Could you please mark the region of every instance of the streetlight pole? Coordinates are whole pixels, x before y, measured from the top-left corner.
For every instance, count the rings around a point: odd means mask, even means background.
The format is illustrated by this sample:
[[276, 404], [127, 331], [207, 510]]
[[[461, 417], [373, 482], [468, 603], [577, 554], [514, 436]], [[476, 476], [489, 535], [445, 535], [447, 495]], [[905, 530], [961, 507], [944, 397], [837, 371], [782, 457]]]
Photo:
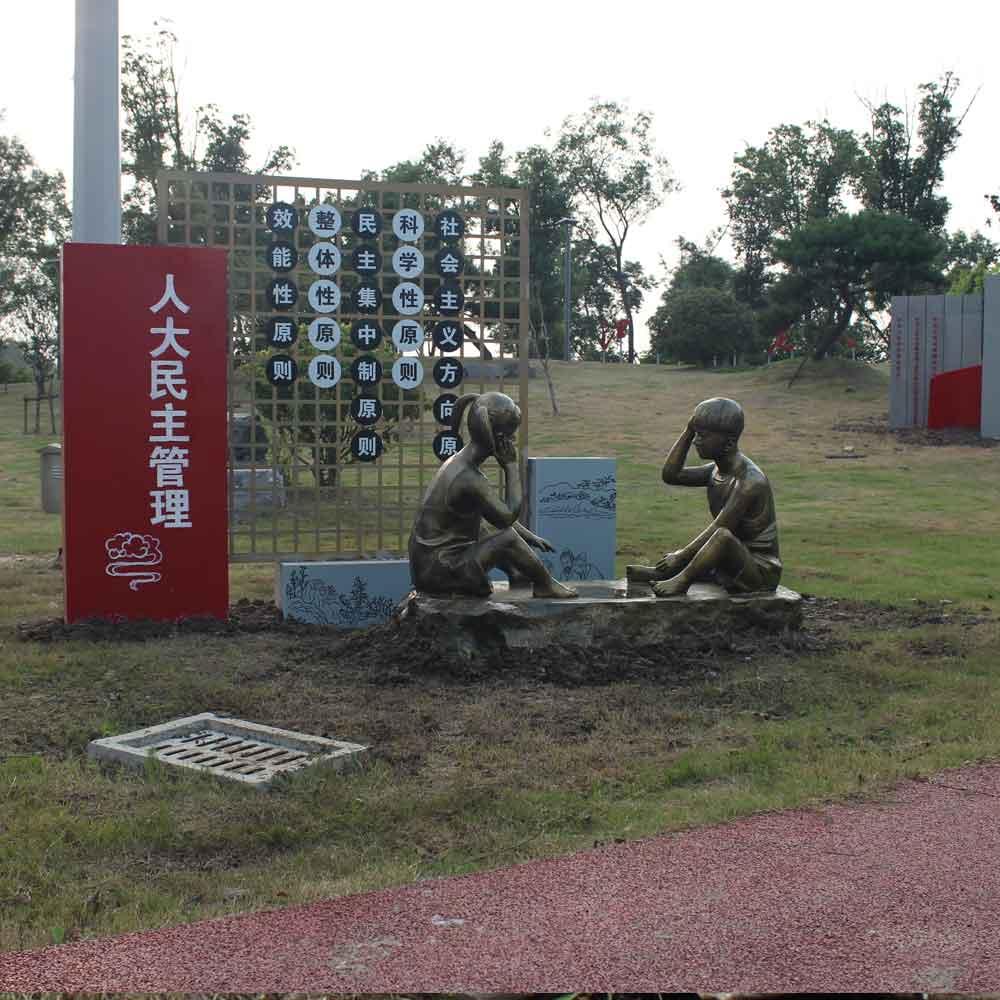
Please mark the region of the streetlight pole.
[[571, 230], [578, 220], [571, 217], [566, 217], [559, 220], [556, 224], [565, 226], [564, 263], [564, 345], [563, 360], [569, 361], [571, 357], [571, 321], [572, 289], [571, 252]]

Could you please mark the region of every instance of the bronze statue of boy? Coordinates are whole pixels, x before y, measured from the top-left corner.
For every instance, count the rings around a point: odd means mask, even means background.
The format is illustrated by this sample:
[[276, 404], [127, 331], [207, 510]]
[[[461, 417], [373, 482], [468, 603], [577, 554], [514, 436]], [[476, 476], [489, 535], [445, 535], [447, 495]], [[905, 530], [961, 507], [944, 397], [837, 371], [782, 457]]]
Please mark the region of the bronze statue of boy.
[[[455, 404], [451, 426], [457, 432], [467, 408], [470, 441], [455, 455], [446, 460], [434, 475], [415, 520], [409, 542], [410, 577], [416, 590], [429, 594], [487, 596], [493, 591], [487, 573], [496, 566], [515, 579], [526, 578], [532, 583], [534, 597], [571, 598], [578, 594], [555, 580], [533, 550], [554, 551], [551, 545], [518, 522], [524, 500], [514, 439], [522, 417], [513, 399], [499, 392], [462, 396]], [[479, 467], [491, 456], [495, 456], [505, 475], [504, 499], [497, 497]], [[483, 518], [499, 530], [480, 540], [480, 529]]]
[[[774, 500], [770, 484], [761, 469], [738, 449], [738, 441], [744, 427], [744, 411], [734, 400], [713, 397], [698, 404], [687, 426], [668, 453], [662, 469], [662, 480], [669, 485], [706, 486], [713, 522], [680, 550], [666, 553], [655, 567], [633, 565], [626, 568], [629, 581], [652, 582], [655, 595], [662, 597], [683, 594], [694, 581], [715, 581], [731, 592], [774, 591], [782, 574]], [[685, 468], [684, 464], [692, 442], [701, 458], [710, 460], [707, 464]]]

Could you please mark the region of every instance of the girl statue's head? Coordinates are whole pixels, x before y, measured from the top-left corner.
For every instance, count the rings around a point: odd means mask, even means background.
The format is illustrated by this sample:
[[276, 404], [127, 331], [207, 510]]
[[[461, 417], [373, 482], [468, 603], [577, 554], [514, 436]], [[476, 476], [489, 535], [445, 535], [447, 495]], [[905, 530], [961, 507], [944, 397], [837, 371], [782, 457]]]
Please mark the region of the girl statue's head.
[[455, 433], [459, 432], [463, 415], [468, 408], [467, 422], [471, 439], [491, 454], [496, 453], [498, 442], [502, 439], [512, 439], [516, 433], [521, 421], [521, 412], [514, 400], [502, 393], [493, 391], [480, 394], [470, 394], [462, 396], [456, 403], [453, 411], [452, 428]]

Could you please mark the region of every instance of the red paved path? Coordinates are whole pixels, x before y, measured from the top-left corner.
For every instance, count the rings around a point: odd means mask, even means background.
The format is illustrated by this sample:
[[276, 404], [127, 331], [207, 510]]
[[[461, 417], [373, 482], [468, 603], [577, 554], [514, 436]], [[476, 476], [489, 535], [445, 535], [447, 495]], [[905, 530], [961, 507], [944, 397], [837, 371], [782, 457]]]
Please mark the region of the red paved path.
[[19, 991], [62, 990], [227, 992], [524, 990], [883, 991], [996, 991], [1000, 978], [1000, 764], [950, 771], [927, 782], [905, 782], [881, 803], [777, 814], [470, 876], [420, 882], [401, 889], [334, 899], [326, 902], [0, 957], [0, 988]]

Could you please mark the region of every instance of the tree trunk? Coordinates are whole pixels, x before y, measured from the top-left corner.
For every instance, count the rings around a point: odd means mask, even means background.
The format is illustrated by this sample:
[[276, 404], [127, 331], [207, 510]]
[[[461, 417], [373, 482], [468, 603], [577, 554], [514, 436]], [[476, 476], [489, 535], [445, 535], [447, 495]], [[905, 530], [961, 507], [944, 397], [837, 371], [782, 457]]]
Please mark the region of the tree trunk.
[[790, 388], [805, 366], [810, 357], [814, 360], [821, 360], [824, 356], [848, 328], [854, 312], [853, 303], [847, 303], [843, 313], [837, 320], [830, 331], [818, 341], [811, 353], [807, 352], [802, 361], [787, 383], [787, 387]]
[[55, 396], [54, 388], [54, 381], [50, 382], [48, 398], [49, 406], [49, 411], [52, 435], [56, 435], [58, 433], [56, 423], [54, 400]]
[[541, 299], [540, 286], [536, 284], [535, 289], [535, 300], [538, 305], [538, 313], [545, 346], [544, 356], [539, 347], [536, 332], [529, 313], [529, 334], [541, 361], [543, 372], [547, 384], [553, 416], [559, 416], [559, 409], [554, 385], [549, 367], [549, 340], [548, 331]]
[[[559, 409], [554, 385], [549, 368], [547, 348], [544, 354], [539, 348], [538, 339], [536, 335], [534, 326], [532, 323], [529, 327], [532, 341], [539, 356], [549, 395], [553, 416], [559, 416]], [[547, 328], [545, 324], [544, 314], [540, 317], [543, 328], [543, 334], [547, 346]]]
[[[549, 401], [552, 405], [552, 416], [559, 417], [559, 402], [556, 398], [556, 389], [555, 384], [552, 380], [552, 374], [549, 370], [548, 333], [545, 327], [545, 318], [543, 315], [542, 320], [542, 328], [545, 333], [546, 350], [544, 355], [539, 351], [539, 357], [542, 363], [542, 373], [545, 377], [545, 383], [549, 391]], [[535, 329], [533, 325], [531, 328], [532, 339], [535, 339]], [[535, 344], [535, 349], [538, 350], [537, 338]]]
[[35, 434], [40, 434], [41, 410], [41, 406], [45, 393], [45, 381], [43, 378], [40, 382], [36, 380], [35, 416], [34, 429]]
[[622, 247], [615, 243], [615, 250], [617, 273], [617, 281], [623, 308], [626, 314], [628, 330], [628, 363], [633, 365], [635, 360], [634, 337], [634, 320], [627, 293], [627, 285], [622, 268]]

